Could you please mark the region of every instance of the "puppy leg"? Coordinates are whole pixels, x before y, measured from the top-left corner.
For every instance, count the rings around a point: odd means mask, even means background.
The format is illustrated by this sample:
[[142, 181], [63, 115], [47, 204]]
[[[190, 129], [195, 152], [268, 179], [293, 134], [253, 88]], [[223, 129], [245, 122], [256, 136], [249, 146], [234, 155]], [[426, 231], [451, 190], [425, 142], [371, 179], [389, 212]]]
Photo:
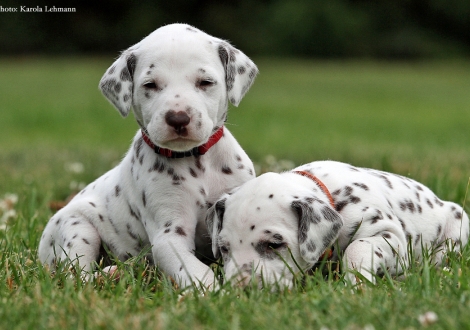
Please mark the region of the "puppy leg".
[[461, 206], [451, 202], [445, 202], [447, 210], [446, 222], [444, 228], [440, 224], [437, 228], [437, 248], [435, 253], [433, 256], [433, 260], [437, 265], [441, 264], [447, 252], [452, 251], [460, 251], [462, 247], [467, 244], [469, 236], [469, 220], [468, 216], [464, 211]]
[[79, 264], [80, 268], [85, 272], [89, 272], [92, 268], [92, 266], [98, 257], [101, 241], [99, 234], [93, 225], [84, 217], [77, 215], [71, 215], [66, 218], [55, 215], [49, 222], [44, 231], [39, 247], [39, 257], [42, 262], [54, 268], [56, 262], [69, 259], [75, 264]]
[[375, 275], [382, 275], [386, 269], [391, 275], [401, 272], [408, 262], [405, 244], [400, 244], [401, 240], [395, 234], [388, 232], [382, 232], [380, 236], [363, 238], [353, 241], [346, 249], [343, 258], [343, 263], [346, 267], [347, 277], [353, 284], [358, 281], [352, 270], [358, 271], [362, 275], [368, 280], [375, 284]]
[[152, 248], [153, 255], [155, 262], [164, 273], [170, 275], [178, 284], [182, 289], [193, 284], [198, 287], [201, 285], [205, 288], [210, 289], [214, 289], [214, 284], [215, 276], [212, 270], [198, 259], [194, 254], [195, 245], [194, 242], [194, 236], [191, 232], [190, 228], [176, 226], [174, 231], [170, 232], [167, 228], [154, 238]]

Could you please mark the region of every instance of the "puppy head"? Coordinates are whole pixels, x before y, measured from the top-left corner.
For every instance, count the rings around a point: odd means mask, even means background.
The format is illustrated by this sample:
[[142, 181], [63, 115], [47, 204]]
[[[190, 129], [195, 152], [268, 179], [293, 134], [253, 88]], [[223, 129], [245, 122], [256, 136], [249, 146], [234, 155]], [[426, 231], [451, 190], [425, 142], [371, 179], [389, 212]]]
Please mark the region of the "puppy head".
[[335, 242], [343, 222], [342, 217], [330, 205], [328, 199], [313, 181], [296, 174], [288, 173], [283, 174], [267, 173], [247, 182], [231, 195], [223, 195], [209, 210], [206, 222], [212, 241], [213, 252], [215, 256], [222, 255], [226, 278], [242, 285], [247, 285], [251, 279], [257, 279], [259, 283], [275, 283], [283, 287], [292, 285], [293, 275], [289, 268], [295, 272], [299, 271], [297, 264], [304, 270], [311, 268], [318, 260], [327, 247]]
[[256, 65], [244, 54], [225, 41], [211, 36], [193, 27], [183, 24], [173, 24], [159, 28], [141, 41], [123, 52], [102, 77], [99, 86], [106, 98], [118, 109], [122, 116], [127, 116], [132, 109], [139, 125], [148, 132], [150, 138], [155, 145], [177, 151], [186, 151], [207, 141], [213, 132], [223, 125], [227, 115], [228, 101], [237, 106], [252, 84], [258, 71]]

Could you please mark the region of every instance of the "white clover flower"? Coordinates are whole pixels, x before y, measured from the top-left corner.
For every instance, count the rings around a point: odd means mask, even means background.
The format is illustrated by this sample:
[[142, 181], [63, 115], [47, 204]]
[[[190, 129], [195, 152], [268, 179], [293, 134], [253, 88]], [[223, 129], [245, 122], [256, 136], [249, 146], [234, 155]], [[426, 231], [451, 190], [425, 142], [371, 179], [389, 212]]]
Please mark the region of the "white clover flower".
[[0, 210], [7, 211], [13, 209], [14, 205], [18, 202], [18, 195], [9, 193], [8, 193], [6, 194], [5, 194], [3, 199], [0, 200]]
[[424, 326], [432, 325], [438, 321], [438, 317], [436, 313], [432, 311], [429, 311], [425, 313], [418, 316], [418, 319], [421, 325]]
[[70, 163], [66, 163], [65, 166], [65, 170], [72, 173], [77, 174], [83, 173], [84, 171], [84, 166], [82, 163], [78, 162], [72, 162]]

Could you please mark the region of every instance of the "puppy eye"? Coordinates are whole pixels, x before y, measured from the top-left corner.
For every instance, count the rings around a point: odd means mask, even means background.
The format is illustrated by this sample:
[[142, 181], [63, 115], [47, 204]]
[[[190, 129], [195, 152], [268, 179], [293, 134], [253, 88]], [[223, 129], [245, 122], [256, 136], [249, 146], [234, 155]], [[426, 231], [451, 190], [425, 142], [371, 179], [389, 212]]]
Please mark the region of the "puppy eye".
[[286, 246], [286, 243], [269, 242], [267, 246], [268, 250], [278, 250]]
[[222, 254], [226, 254], [229, 253], [229, 249], [225, 246], [221, 246], [220, 249], [220, 250]]
[[143, 86], [148, 89], [157, 89], [157, 86], [155, 82], [147, 82], [149, 83], [145, 83]]
[[197, 85], [198, 88], [204, 89], [211, 86], [215, 84], [216, 83], [212, 81], [207, 79], [201, 79], [203, 80], [199, 80], [196, 85]]

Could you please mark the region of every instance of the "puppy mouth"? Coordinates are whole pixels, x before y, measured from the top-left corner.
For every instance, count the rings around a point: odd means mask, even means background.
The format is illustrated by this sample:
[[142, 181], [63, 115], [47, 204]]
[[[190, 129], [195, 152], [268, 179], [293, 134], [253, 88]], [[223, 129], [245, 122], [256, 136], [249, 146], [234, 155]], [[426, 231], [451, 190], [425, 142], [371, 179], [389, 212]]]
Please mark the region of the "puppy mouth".
[[159, 143], [159, 146], [170, 149], [176, 151], [187, 151], [203, 143], [201, 141], [182, 136], [177, 136], [177, 137], [166, 140]]

